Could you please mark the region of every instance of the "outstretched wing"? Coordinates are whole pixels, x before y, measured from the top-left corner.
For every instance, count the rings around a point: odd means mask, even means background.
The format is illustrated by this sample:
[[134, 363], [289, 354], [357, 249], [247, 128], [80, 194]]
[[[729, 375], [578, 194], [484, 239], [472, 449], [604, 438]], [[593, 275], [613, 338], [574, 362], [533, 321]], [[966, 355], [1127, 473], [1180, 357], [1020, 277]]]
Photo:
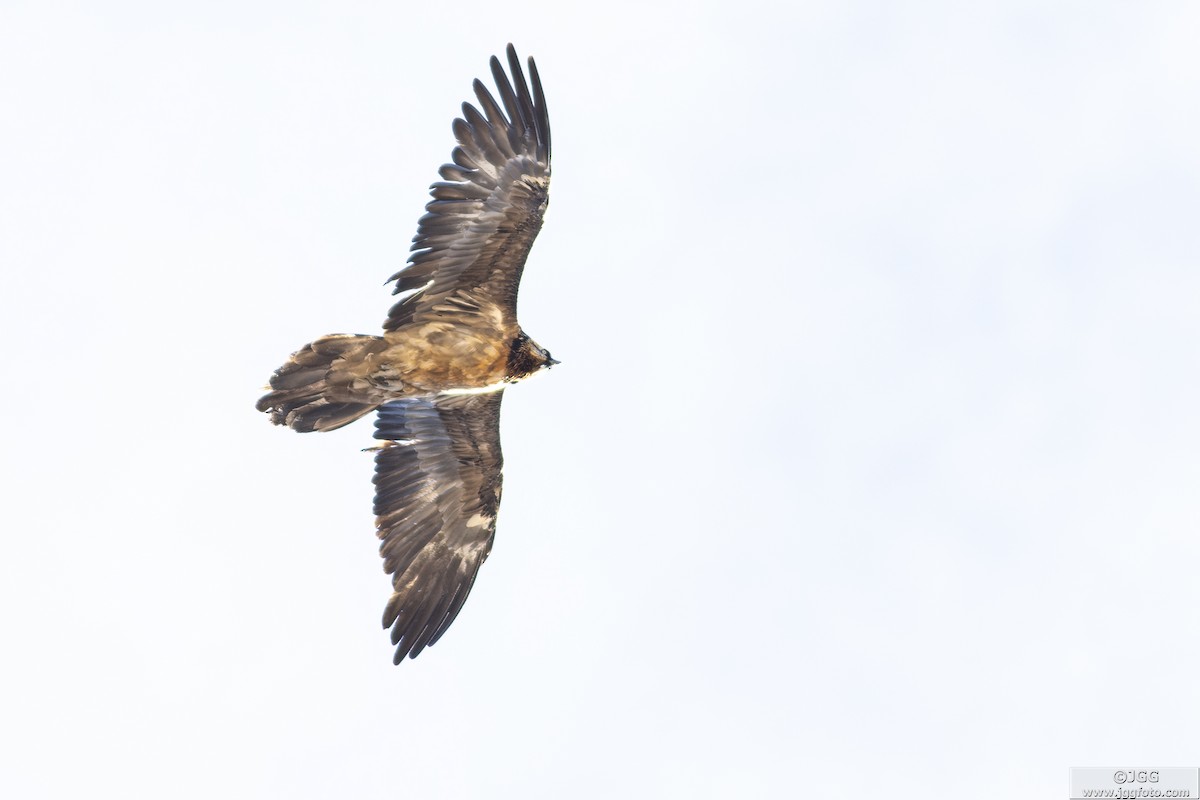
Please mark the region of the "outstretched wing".
[[379, 410], [374, 437], [386, 440], [375, 456], [375, 511], [385, 569], [393, 578], [393, 593], [384, 612], [383, 625], [390, 628], [396, 665], [407, 655], [415, 658], [425, 646], [435, 643], [453, 622], [472, 588], [476, 573], [492, 548], [501, 489], [502, 458], [498, 427], [502, 390], [490, 393], [403, 399], [383, 404]]
[[550, 175], [550, 132], [545, 99], [534, 59], [527, 60], [533, 89], [531, 93], [513, 45], [507, 45], [507, 56], [512, 82], [495, 56], [490, 63], [502, 104], [498, 103], [478, 79], [473, 84], [482, 112], [470, 103], [463, 103], [463, 117], [455, 120], [452, 127], [458, 142], [452, 153], [453, 163], [440, 167], [442, 181], [431, 184], [432, 199], [419, 223], [408, 265], [389, 279], [396, 282], [394, 293], [408, 295], [393, 306], [383, 327], [389, 331], [437, 316], [435, 308], [460, 290], [470, 293], [477, 301], [487, 301], [515, 320], [518, 286], [527, 256], [541, 226], [547, 204]]

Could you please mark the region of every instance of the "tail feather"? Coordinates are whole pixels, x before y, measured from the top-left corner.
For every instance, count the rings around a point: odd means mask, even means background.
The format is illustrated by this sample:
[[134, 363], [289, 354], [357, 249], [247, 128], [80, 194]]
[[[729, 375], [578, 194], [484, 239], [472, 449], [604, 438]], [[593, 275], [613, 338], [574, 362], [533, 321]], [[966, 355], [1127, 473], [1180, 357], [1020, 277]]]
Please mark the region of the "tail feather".
[[304, 368], [289, 363], [276, 372], [271, 381], [271, 388], [280, 391], [294, 389], [300, 389], [323, 380], [328, 370], [328, 365]]
[[271, 420], [276, 424], [285, 425], [299, 432], [328, 431], [345, 426], [377, 408], [377, 404], [368, 404], [341, 402], [330, 402], [322, 398], [311, 399], [305, 398], [294, 401], [286, 401], [281, 407], [271, 410]]
[[290, 427], [298, 432], [327, 431], [342, 427], [372, 411], [379, 406], [377, 402], [359, 402], [345, 396], [346, 390], [343, 385], [334, 394], [329, 383], [329, 374], [337, 360], [358, 361], [381, 347], [384, 341], [379, 337], [340, 334], [323, 337], [307, 345], [292, 355], [288, 361], [275, 372], [270, 381], [271, 391], [258, 400], [256, 407], [259, 411], [269, 412], [272, 423]]

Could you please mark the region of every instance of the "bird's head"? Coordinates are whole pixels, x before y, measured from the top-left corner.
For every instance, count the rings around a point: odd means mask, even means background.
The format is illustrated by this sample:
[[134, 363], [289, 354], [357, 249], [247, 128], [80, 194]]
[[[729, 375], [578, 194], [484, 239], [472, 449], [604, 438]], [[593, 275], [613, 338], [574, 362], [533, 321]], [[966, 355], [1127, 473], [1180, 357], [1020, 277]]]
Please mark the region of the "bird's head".
[[530, 376], [542, 370], [552, 367], [560, 362], [552, 358], [549, 352], [536, 343], [526, 334], [522, 331], [515, 338], [510, 347], [506, 380], [513, 382]]

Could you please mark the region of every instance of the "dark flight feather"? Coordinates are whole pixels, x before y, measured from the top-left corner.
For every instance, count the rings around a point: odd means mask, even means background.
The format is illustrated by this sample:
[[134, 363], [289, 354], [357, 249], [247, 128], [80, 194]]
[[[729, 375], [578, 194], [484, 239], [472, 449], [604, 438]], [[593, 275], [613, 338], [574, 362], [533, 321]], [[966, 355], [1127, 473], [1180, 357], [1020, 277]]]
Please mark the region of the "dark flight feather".
[[454, 292], [463, 288], [515, 320], [518, 286], [528, 253], [540, 229], [547, 205], [550, 174], [550, 133], [546, 103], [534, 60], [528, 60], [532, 92], [513, 46], [507, 46], [507, 59], [512, 82], [497, 57], [490, 60], [500, 102], [477, 80], [473, 86], [480, 108], [464, 102], [462, 116], [451, 125], [459, 145], [452, 151], [452, 163], [440, 168], [442, 180], [433, 184], [426, 214], [420, 219], [407, 266], [388, 280], [395, 281], [395, 294], [410, 293], [393, 306], [383, 326], [388, 332], [436, 317], [432, 307]]
[[397, 645], [394, 662], [418, 655], [425, 646], [435, 643], [453, 621], [469, 593], [478, 570], [492, 548], [501, 489], [502, 456], [499, 439], [499, 414], [503, 391], [480, 394], [450, 395], [395, 400], [379, 407], [375, 437], [386, 441], [376, 452], [375, 511], [385, 569], [393, 578], [393, 594], [384, 612], [383, 625], [391, 628], [392, 642]]

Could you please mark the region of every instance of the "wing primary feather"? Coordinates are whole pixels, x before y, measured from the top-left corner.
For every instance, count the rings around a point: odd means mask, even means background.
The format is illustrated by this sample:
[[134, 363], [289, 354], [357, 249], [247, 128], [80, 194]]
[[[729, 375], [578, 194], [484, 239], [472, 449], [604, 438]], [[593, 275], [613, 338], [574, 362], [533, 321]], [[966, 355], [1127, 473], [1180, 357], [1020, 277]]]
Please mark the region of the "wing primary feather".
[[405, 619], [398, 619], [392, 633], [393, 643], [399, 645], [408, 656], [415, 658], [421, 651], [436, 630], [436, 626], [430, 624], [435, 620], [440, 621], [448, 604], [446, 585], [449, 581], [457, 580], [461, 559], [457, 555], [450, 565], [445, 566], [438, 574], [431, 576], [419, 576], [414, 584], [408, 588], [408, 592], [419, 591], [419, 596], [415, 600], [418, 607], [415, 613]]
[[515, 151], [525, 152], [526, 132], [532, 129], [532, 121], [522, 108], [514, 89], [503, 69], [500, 62], [496, 57], [492, 57], [490, 63], [493, 77], [511, 123], [508, 127], [508, 134]]
[[502, 166], [514, 153], [503, 151], [509, 149], [506, 135], [502, 137], [497, 135], [491, 124], [481, 112], [474, 106], [468, 103], [463, 104], [463, 113], [473, 137], [473, 142], [493, 169]]
[[419, 627], [414, 626], [415, 633], [412, 646], [412, 657], [416, 657], [437, 633], [454, 598], [453, 590], [461, 581], [462, 556], [456, 556], [451, 566], [447, 567], [438, 577], [432, 590], [437, 599], [437, 604], [427, 601], [428, 612], [424, 614]]
[[480, 79], [474, 79], [473, 84], [473, 89], [480, 106], [490, 125], [495, 129], [508, 128], [512, 125], [494, 97]]
[[452, 124], [452, 129], [459, 144], [457, 150], [461, 150], [474, 164], [476, 170], [492, 176], [491, 172], [487, 171], [491, 165], [485, 153], [481, 150], [469, 123], [465, 117], [469, 116], [468, 108], [472, 108], [469, 103], [463, 103], [463, 117], [456, 118]]
[[520, 61], [511, 43], [507, 49], [508, 60], [516, 95], [512, 101], [518, 116], [522, 119], [523, 131], [536, 131], [536, 127], [533, 103]]
[[551, 138], [548, 115], [548, 111], [540, 78], [534, 59], [530, 57], [528, 62], [533, 88], [534, 103], [536, 111], [535, 120], [539, 145], [538, 152], [539, 161], [548, 162], [551, 155]]
[[[475, 92], [492, 127], [492, 134], [498, 145], [502, 145], [502, 149], [507, 150], [507, 154], [511, 159], [524, 152], [524, 136], [521, 127], [521, 116], [514, 114], [514, 109], [505, 97], [505, 103], [508, 108], [508, 117], [506, 117], [504, 112], [482, 82], [476, 79], [473, 84]], [[511, 123], [508, 118], [513, 117]], [[501, 93], [504, 98], [503, 88]]]
[[514, 143], [513, 127], [507, 119], [494, 98], [477, 78], [474, 83], [476, 94], [488, 123], [488, 132], [499, 149], [504, 151], [505, 161], [516, 156], [519, 149], [519, 139]]
[[478, 565], [471, 569], [471, 574], [462, 581], [456, 589], [454, 597], [446, 612], [444, 619], [428, 643], [434, 645], [448, 629], [457, 616], [468, 597], [473, 586]]
[[441, 584], [445, 581], [446, 572], [433, 577], [429, 586], [423, 588], [416, 613], [408, 619], [400, 630], [400, 637], [394, 637], [397, 643], [403, 642], [404, 646], [414, 658], [423, 646], [423, 634], [429, 623], [431, 617], [435, 615], [437, 609], [441, 604], [440, 592]]

